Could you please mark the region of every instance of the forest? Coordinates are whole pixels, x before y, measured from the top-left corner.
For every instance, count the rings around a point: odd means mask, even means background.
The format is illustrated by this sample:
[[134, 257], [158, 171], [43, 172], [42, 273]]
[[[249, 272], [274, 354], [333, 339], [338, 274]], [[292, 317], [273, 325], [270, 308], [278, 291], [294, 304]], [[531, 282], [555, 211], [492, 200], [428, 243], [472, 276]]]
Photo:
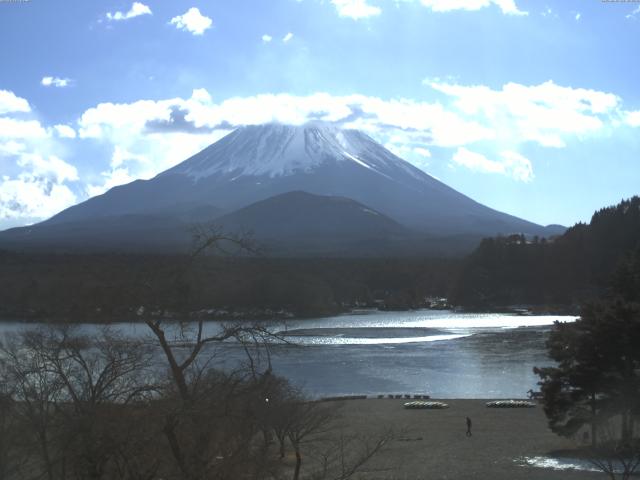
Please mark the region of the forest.
[[616, 287], [629, 292], [637, 292], [640, 285], [637, 278], [640, 259], [640, 197], [635, 196], [614, 206], [601, 209], [594, 214], [589, 224], [579, 223], [569, 229], [562, 235], [552, 239], [528, 239], [518, 235], [484, 239], [475, 251], [465, 259], [451, 293], [451, 302], [470, 308], [485, 309], [508, 305], [536, 305], [577, 307], [581, 302], [606, 294], [609, 289]]
[[560, 236], [549, 239], [516, 235], [487, 238], [467, 257], [365, 258], [278, 258], [261, 255], [198, 256], [197, 262], [190, 255], [88, 254], [55, 254], [0, 251], [0, 319], [51, 320], [78, 322], [105, 322], [135, 320], [141, 305], [161, 318], [274, 318], [330, 315], [358, 308], [401, 310], [430, 307], [435, 299], [448, 298], [444, 304], [471, 310], [499, 310], [524, 304], [538, 311], [577, 311], [581, 302], [605, 294], [612, 286], [631, 295], [639, 290], [638, 267], [640, 263], [640, 197], [634, 197], [596, 212], [588, 224], [578, 223]]
[[42, 254], [3, 252], [0, 256], [0, 318], [36, 320], [46, 319], [79, 322], [110, 322], [136, 319], [139, 306], [144, 305], [159, 317], [185, 316], [267, 318], [287, 316], [312, 316], [338, 313], [355, 308], [407, 309], [424, 307], [431, 297], [446, 297], [453, 284], [459, 263], [458, 259], [401, 259], [391, 258], [369, 259], [289, 259], [258, 257], [202, 257], [194, 264], [188, 256], [103, 254]]

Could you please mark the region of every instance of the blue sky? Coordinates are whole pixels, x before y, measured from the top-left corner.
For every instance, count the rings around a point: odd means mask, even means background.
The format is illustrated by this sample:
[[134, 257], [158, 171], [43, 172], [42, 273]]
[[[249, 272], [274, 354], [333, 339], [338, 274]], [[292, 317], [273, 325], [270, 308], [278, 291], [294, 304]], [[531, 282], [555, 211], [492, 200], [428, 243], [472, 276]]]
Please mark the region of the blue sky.
[[579, 0], [314, 0], [140, 1], [32, 0], [0, 3], [0, 217], [0, 229], [33, 223], [116, 185], [138, 178], [149, 178], [183, 160], [228, 133], [233, 126], [274, 121], [299, 124], [315, 117], [365, 131], [397, 154], [451, 186], [486, 205], [542, 224], [587, 221], [595, 210], [640, 192], [640, 72], [637, 49], [640, 44], [640, 3]]

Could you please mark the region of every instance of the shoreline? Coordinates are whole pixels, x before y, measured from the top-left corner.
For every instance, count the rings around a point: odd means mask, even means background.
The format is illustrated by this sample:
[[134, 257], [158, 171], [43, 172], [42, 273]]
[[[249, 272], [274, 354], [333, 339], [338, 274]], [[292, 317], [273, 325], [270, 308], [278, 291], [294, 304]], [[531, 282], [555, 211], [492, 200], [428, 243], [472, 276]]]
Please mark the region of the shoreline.
[[[569, 306], [554, 308], [532, 305], [527, 307], [511, 306], [497, 306], [493, 308], [474, 308], [455, 306], [447, 309], [422, 307], [418, 308], [394, 309], [354, 307], [306, 313], [298, 313], [289, 311], [285, 309], [257, 311], [231, 311], [223, 309], [209, 309], [187, 312], [183, 314], [172, 312], [149, 316], [153, 320], [162, 320], [168, 322], [190, 321], [221, 322], [245, 321], [260, 322], [314, 319], [327, 318], [344, 315], [365, 315], [371, 313], [397, 313], [426, 311], [433, 312], [447, 312], [465, 314], [512, 314], [516, 316], [531, 317], [552, 315], [565, 316], [580, 315], [575, 307]], [[0, 323], [15, 323], [89, 324], [107, 325], [117, 323], [142, 323], [140, 316], [133, 312], [115, 316], [97, 312], [92, 313], [90, 321], [82, 320], [81, 317], [90, 317], [86, 315], [69, 316], [58, 314], [48, 314], [40, 312], [26, 312], [14, 313], [0, 312]], [[218, 313], [209, 313], [214, 310]]]
[[432, 397], [428, 394], [349, 394], [345, 395], [340, 395], [320, 396], [312, 400], [322, 402], [328, 402], [372, 401], [378, 400], [383, 401], [402, 401], [403, 403], [418, 400], [442, 402], [451, 401], [466, 401], [483, 402], [512, 400], [519, 401], [529, 401], [536, 403], [536, 407], [542, 408], [541, 404], [527, 397], [519, 397], [515, 396], [509, 397], [502, 397], [498, 396], [492, 397], [460, 397], [456, 398], [444, 397]]

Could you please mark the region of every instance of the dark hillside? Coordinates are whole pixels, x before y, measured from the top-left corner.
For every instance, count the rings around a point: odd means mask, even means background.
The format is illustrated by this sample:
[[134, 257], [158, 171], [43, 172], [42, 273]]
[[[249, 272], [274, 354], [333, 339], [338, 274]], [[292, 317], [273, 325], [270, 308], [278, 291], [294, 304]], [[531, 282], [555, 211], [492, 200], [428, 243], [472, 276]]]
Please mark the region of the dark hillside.
[[480, 245], [465, 261], [453, 291], [452, 300], [457, 304], [469, 307], [483, 308], [519, 304], [556, 305], [575, 305], [588, 298], [605, 293], [613, 277], [623, 275], [621, 271], [629, 262], [638, 261], [637, 250], [640, 246], [640, 197], [637, 196], [613, 206], [601, 209], [594, 214], [589, 224], [580, 223], [568, 229], [564, 234], [549, 241], [535, 238], [531, 241], [519, 235], [484, 239]]

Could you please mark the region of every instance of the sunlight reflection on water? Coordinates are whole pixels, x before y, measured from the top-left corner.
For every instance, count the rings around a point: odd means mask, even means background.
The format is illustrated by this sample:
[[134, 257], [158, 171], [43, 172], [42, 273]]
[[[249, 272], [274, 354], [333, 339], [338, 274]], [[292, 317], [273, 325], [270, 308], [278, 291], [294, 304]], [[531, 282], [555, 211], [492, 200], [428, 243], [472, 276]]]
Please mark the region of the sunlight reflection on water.
[[471, 335], [453, 334], [448, 335], [438, 335], [394, 338], [362, 338], [335, 336], [324, 336], [295, 337], [295, 343], [303, 345], [368, 345], [401, 344], [425, 342], [430, 342], [448, 340], [453, 340]]
[[541, 326], [550, 326], [556, 321], [574, 321], [578, 317], [554, 315], [527, 316], [511, 314], [481, 313], [461, 313], [449, 311], [439, 311], [426, 310], [422, 311], [398, 312], [373, 312], [356, 315], [344, 315], [315, 319], [293, 320], [282, 325], [291, 328], [376, 328], [439, 328], [451, 330], [493, 328], [511, 328]]
[[[560, 458], [544, 456], [538, 456], [534, 457], [525, 457], [516, 461], [521, 462], [521, 466], [529, 466], [557, 470], [570, 470], [594, 472], [602, 472], [587, 460], [574, 458]], [[616, 469], [621, 471], [620, 468]]]

